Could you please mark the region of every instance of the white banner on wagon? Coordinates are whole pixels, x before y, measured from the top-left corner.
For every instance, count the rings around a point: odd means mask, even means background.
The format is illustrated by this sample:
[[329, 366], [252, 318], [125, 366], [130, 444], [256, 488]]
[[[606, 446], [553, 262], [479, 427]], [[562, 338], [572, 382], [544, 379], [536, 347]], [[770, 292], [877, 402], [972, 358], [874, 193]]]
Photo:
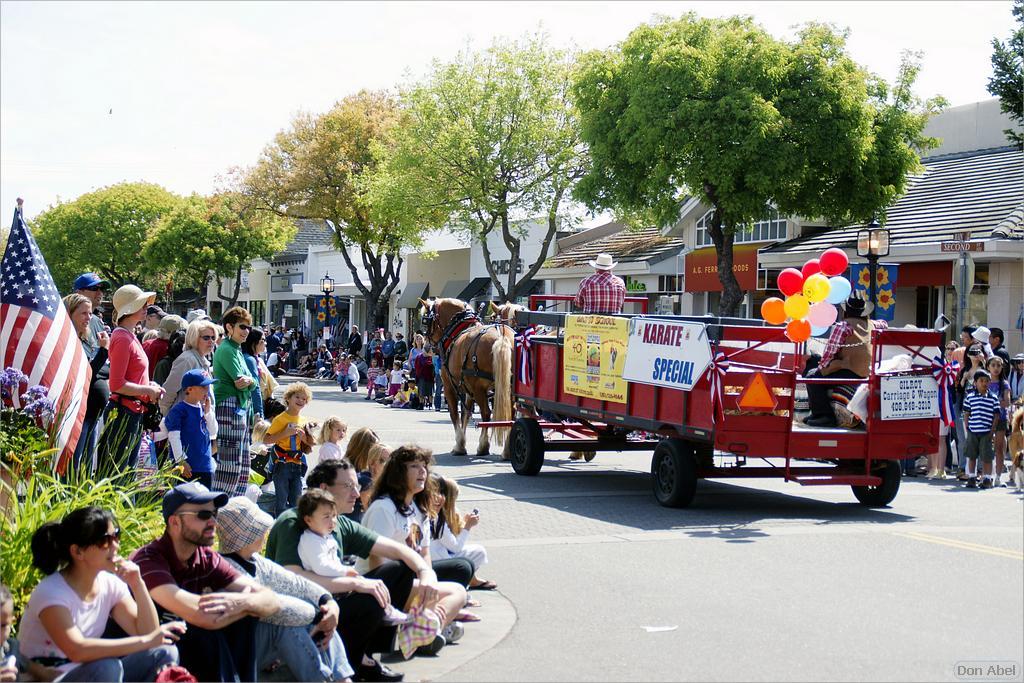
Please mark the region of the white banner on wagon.
[[931, 418], [939, 418], [938, 401], [938, 384], [935, 378], [929, 375], [882, 377], [880, 384], [880, 416], [882, 420], [893, 420]]
[[630, 322], [628, 342], [623, 372], [623, 377], [628, 381], [680, 389], [689, 392], [704, 374], [713, 359], [704, 323], [638, 318], [633, 318]]

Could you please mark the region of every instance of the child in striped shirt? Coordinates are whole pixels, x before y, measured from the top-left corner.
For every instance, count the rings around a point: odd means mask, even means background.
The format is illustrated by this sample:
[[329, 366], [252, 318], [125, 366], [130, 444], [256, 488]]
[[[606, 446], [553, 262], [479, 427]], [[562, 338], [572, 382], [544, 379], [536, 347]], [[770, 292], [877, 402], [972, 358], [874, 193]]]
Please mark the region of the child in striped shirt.
[[969, 394], [964, 398], [963, 409], [966, 437], [964, 454], [967, 459], [967, 469], [968, 481], [965, 488], [978, 488], [976, 468], [978, 458], [982, 459], [983, 477], [980, 489], [993, 488], [992, 475], [994, 457], [993, 442], [993, 432], [999, 420], [999, 400], [987, 391], [991, 375], [984, 370], [978, 370], [974, 376], [974, 392]]

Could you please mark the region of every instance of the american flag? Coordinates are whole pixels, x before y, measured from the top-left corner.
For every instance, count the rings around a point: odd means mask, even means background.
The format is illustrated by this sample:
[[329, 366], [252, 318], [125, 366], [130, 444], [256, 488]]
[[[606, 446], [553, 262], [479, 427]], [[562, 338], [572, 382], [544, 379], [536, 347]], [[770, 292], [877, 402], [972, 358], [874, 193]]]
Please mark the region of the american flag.
[[[57, 446], [60, 454], [56, 470], [63, 472], [79, 438], [87, 405], [86, 398], [91, 376], [88, 360], [43, 257], [24, 220], [20, 205], [16, 210], [6, 250], [0, 263], [0, 351], [2, 355], [2, 368], [14, 367], [29, 376], [29, 386], [41, 384], [49, 388], [48, 398], [52, 401], [59, 421]], [[20, 407], [19, 391], [14, 391], [15, 407]]]

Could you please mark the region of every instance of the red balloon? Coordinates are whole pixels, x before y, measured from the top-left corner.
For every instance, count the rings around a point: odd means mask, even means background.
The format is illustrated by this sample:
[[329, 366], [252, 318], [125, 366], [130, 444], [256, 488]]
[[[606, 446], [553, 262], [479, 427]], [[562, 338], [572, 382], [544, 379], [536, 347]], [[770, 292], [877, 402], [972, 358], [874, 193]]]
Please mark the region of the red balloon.
[[830, 277], [845, 273], [849, 264], [848, 258], [843, 250], [836, 248], [830, 248], [823, 253], [819, 259], [820, 271], [825, 275]]
[[778, 277], [778, 287], [783, 294], [787, 296], [802, 292], [804, 277], [800, 271], [794, 268], [787, 268], [782, 270]]
[[812, 275], [821, 272], [821, 269], [819, 259], [809, 259], [801, 269], [802, 275], [805, 280]]

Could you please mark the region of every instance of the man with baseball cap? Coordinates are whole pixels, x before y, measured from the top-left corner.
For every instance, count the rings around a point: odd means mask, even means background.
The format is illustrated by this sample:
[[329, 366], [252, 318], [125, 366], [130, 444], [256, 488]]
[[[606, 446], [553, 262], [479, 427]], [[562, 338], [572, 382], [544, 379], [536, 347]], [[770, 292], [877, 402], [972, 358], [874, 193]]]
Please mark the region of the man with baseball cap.
[[574, 303], [578, 312], [589, 314], [617, 314], [622, 312], [626, 290], [624, 281], [611, 272], [617, 264], [610, 254], [602, 253], [588, 263], [595, 269], [595, 273], [581, 281]]
[[96, 273], [89, 272], [79, 275], [75, 280], [73, 286], [74, 292], [86, 297], [92, 304], [93, 312], [84, 341], [84, 345], [88, 358], [92, 361], [98, 351], [100, 334], [106, 334], [106, 327], [100, 314], [104, 294], [109, 285], [107, 281], [99, 277]]
[[189, 629], [177, 644], [182, 664], [200, 681], [256, 681], [258, 660], [254, 640], [256, 620], [271, 616], [280, 609], [279, 599], [274, 593], [236, 570], [219, 554], [211, 549], [214, 542], [218, 510], [228, 502], [228, 494], [211, 491], [201, 483], [193, 481], [175, 486], [163, 496], [162, 509], [166, 527], [161, 537], [137, 550], [131, 557], [139, 568], [152, 597], [162, 612], [171, 613], [189, 623]]
[[154, 304], [147, 307], [145, 322], [145, 330], [158, 330], [161, 320], [167, 315], [162, 308]]

